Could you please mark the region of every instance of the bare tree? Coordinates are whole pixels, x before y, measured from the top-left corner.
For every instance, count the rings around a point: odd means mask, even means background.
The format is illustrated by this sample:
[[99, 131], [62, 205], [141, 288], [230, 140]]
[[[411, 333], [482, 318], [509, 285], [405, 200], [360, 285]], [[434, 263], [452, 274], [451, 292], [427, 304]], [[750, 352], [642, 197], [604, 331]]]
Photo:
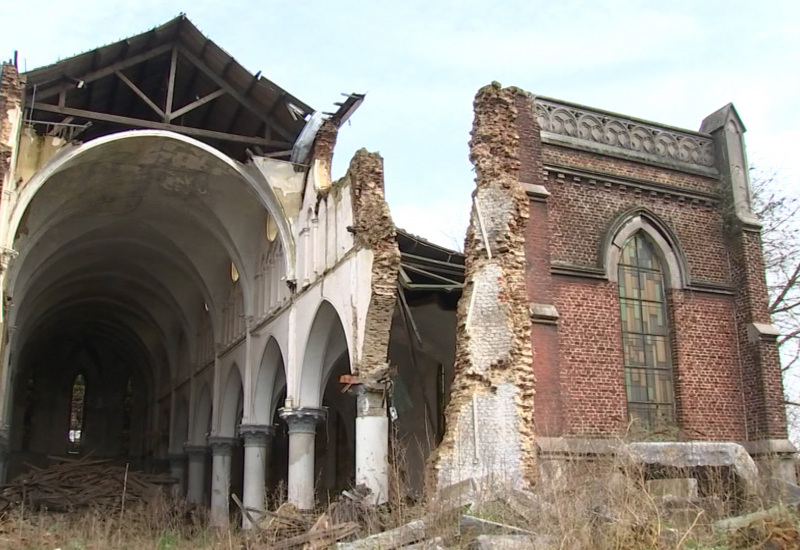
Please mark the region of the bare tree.
[[[785, 385], [792, 386], [789, 376], [800, 370], [800, 217], [800, 199], [788, 194], [785, 187], [774, 172], [766, 172], [752, 166], [750, 171], [753, 190], [753, 200], [755, 212], [763, 226], [762, 237], [769, 296], [769, 309], [773, 323], [781, 332], [778, 342], [781, 358]], [[787, 405], [800, 407], [800, 402], [787, 398]]]

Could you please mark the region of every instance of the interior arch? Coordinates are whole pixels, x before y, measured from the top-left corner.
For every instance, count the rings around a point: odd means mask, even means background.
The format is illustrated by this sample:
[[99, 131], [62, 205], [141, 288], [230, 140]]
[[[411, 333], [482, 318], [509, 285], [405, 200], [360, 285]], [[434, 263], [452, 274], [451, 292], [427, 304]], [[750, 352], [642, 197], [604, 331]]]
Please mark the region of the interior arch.
[[[162, 455], [167, 449], [144, 439], [117, 444], [118, 440], [159, 429], [169, 417], [170, 393], [189, 381], [207, 357], [200, 351], [221, 342], [223, 326], [226, 341], [234, 341], [245, 328], [240, 319], [251, 314], [265, 245], [264, 220], [273, 219], [283, 255], [294, 250], [285, 217], [266, 180], [214, 149], [193, 139], [161, 131], [131, 131], [110, 135], [62, 150], [20, 189], [5, 242], [19, 254], [6, 272], [7, 323], [11, 328], [4, 375], [15, 391], [5, 393], [1, 411], [12, 432], [11, 453], [62, 454], [66, 440], [70, 386], [62, 376], [79, 368], [87, 370], [86, 450], [92, 447], [97, 456]], [[174, 412], [172, 446], [188, 440], [202, 445], [211, 427], [213, 401], [207, 386], [197, 395], [189, 434], [189, 410]], [[235, 366], [221, 403], [218, 420], [224, 435], [234, 436], [241, 405], [242, 377]], [[49, 387], [49, 399], [31, 399], [31, 388]], [[231, 283], [232, 264], [240, 277]], [[230, 307], [231, 295], [236, 297], [237, 308]], [[41, 420], [52, 417], [52, 429]]]

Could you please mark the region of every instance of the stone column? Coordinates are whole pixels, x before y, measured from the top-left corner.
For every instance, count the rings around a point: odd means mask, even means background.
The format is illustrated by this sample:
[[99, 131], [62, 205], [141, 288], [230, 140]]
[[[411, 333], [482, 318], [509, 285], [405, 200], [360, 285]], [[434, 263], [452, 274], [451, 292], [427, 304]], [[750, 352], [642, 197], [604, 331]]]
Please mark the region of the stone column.
[[[271, 443], [275, 430], [272, 425], [241, 425], [238, 432], [244, 441], [244, 472], [243, 503], [245, 507], [260, 510], [265, 510], [266, 468]], [[245, 514], [242, 519], [242, 529], [250, 529], [255, 527]]]
[[210, 527], [221, 528], [227, 528], [229, 523], [229, 506], [230, 492], [231, 460], [233, 447], [237, 440], [229, 437], [209, 437], [208, 440], [212, 455], [212, 472], [210, 522]]
[[9, 447], [8, 430], [7, 428], [3, 428], [0, 432], [0, 484], [4, 484], [8, 481], [7, 477], [10, 451]]
[[315, 443], [316, 427], [319, 422], [326, 418], [328, 412], [323, 409], [310, 408], [284, 409], [280, 409], [280, 417], [288, 424], [289, 444], [288, 501], [296, 506], [301, 510], [313, 510], [315, 502], [315, 461]]
[[356, 461], [356, 485], [363, 484], [371, 490], [370, 499], [373, 504], [382, 504], [387, 502], [389, 486], [388, 479], [388, 448], [389, 420], [386, 413], [386, 404], [383, 392], [372, 391], [362, 387], [357, 394], [356, 439], [355, 447]]
[[168, 455], [170, 474], [176, 481], [176, 492], [179, 496], [184, 494], [184, 482], [186, 470], [186, 455], [183, 453], [172, 453]]
[[204, 504], [206, 461], [206, 457], [208, 449], [206, 446], [198, 445], [187, 445], [184, 447], [188, 460], [187, 500], [191, 503], [196, 504]]

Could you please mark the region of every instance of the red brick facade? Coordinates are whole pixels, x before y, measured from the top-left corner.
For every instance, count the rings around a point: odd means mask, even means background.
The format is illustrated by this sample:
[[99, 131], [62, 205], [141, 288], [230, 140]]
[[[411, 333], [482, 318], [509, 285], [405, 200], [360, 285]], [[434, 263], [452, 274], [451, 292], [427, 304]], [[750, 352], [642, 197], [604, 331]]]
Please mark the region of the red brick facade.
[[618, 285], [607, 276], [604, 259], [616, 223], [628, 213], [641, 210], [659, 221], [676, 245], [672, 252], [683, 262], [684, 285], [667, 290], [676, 416], [681, 439], [747, 441], [786, 438], [780, 367], [774, 337], [753, 334], [752, 323], [770, 324], [760, 239], [755, 228], [731, 222], [724, 178], [713, 173], [713, 169], [684, 170], [678, 163], [673, 167], [587, 150], [554, 140], [539, 130], [533, 98], [520, 91], [518, 99], [522, 181], [538, 189], [532, 194], [526, 245], [529, 302], [554, 306], [559, 316], [554, 323], [533, 318], [534, 373], [537, 380], [535, 414], [538, 434], [547, 436], [614, 437], [624, 433], [628, 423]]

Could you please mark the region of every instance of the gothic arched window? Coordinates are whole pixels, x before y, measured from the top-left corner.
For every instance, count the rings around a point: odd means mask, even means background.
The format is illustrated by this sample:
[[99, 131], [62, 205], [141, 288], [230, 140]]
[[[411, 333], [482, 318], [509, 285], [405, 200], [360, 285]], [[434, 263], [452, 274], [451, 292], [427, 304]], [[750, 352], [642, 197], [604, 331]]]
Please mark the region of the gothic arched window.
[[621, 315], [626, 388], [629, 417], [636, 428], [652, 431], [675, 425], [675, 406], [672, 367], [664, 274], [661, 262], [647, 236], [640, 231], [628, 239], [622, 249], [618, 264], [618, 280]]
[[77, 374], [73, 382], [71, 389], [70, 412], [70, 422], [68, 434], [68, 452], [75, 454], [80, 452], [83, 434], [84, 420], [85, 398], [86, 386], [83, 374]]

